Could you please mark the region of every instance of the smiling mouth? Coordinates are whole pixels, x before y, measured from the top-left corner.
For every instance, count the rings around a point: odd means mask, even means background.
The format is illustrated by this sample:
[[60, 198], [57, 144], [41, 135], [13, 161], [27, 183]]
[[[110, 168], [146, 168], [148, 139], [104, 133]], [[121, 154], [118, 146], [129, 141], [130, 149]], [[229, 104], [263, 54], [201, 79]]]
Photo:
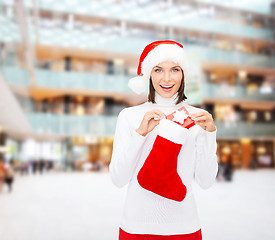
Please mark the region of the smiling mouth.
[[166, 85], [160, 85], [162, 88], [166, 89], [170, 89], [175, 85], [170, 85], [164, 86]]

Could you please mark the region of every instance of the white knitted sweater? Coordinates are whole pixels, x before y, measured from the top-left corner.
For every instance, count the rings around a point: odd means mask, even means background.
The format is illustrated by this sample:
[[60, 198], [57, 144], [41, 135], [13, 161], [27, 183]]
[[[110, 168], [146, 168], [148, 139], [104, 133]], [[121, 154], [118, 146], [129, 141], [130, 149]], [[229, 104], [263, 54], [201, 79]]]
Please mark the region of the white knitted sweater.
[[139, 126], [145, 113], [154, 109], [159, 109], [167, 115], [183, 106], [187, 109], [190, 114], [204, 110], [193, 107], [183, 102], [176, 105], [177, 94], [169, 99], [163, 98], [156, 93], [155, 104], [147, 102], [138, 106], [126, 108], [121, 111], [118, 117], [113, 147], [112, 159], [109, 167], [111, 180], [117, 187], [122, 187], [128, 184], [128, 189], [120, 228], [129, 233], [140, 234], [171, 235], [192, 233], [200, 229], [200, 225], [192, 189], [192, 182], [194, 178], [199, 186], [205, 189], [210, 187], [214, 183], [218, 169], [218, 165], [216, 159], [216, 132], [207, 132], [197, 125], [192, 127], [186, 141], [181, 150], [178, 157], [178, 166], [177, 171], [187, 189], [187, 195], [183, 201], [179, 202], [167, 199], [146, 190], [140, 186], [137, 180], [137, 175], [150, 152], [157, 134], [156, 133], [158, 126], [151, 132], [144, 137], [138, 134], [136, 130]]

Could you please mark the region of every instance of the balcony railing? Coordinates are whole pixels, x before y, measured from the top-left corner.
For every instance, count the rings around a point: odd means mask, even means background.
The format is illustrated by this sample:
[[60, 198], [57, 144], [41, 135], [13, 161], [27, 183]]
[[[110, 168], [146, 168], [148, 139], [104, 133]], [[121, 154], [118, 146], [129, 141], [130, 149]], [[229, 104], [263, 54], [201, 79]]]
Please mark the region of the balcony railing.
[[[109, 75], [85, 73], [75, 72], [55, 71], [36, 69], [37, 87], [68, 89], [82, 89], [94, 91], [99, 91], [121, 93], [131, 93], [128, 83], [130, 76], [120, 75]], [[205, 82], [201, 83], [201, 88], [197, 89], [190, 89], [187, 85], [187, 96], [189, 93], [191, 99], [191, 95], [194, 94], [200, 99], [207, 98], [237, 99], [252, 100], [262, 100], [271, 101], [275, 100], [274, 89], [270, 88], [266, 89], [260, 88], [250, 93], [247, 87], [237, 85], [231, 86], [223, 84], [213, 84]], [[30, 80], [28, 72], [22, 68], [5, 66], [1, 68], [4, 75], [9, 84], [13, 85], [30, 86]], [[189, 104], [199, 104], [198, 100], [195, 100]]]
[[10, 66], [2, 66], [0, 69], [8, 83], [11, 84], [15, 85], [28, 86], [31, 84], [29, 72], [25, 68]]
[[[189, 9], [190, 13], [182, 11], [178, 5], [173, 5], [169, 7], [160, 8], [159, 3], [155, 3], [153, 1], [145, 6], [134, 2], [123, 1], [120, 5], [114, 2], [93, 2], [92, 4], [87, 1], [79, 4], [77, 1], [71, 4], [60, 4], [59, 2], [51, 1], [40, 1], [40, 10], [59, 11], [67, 13], [72, 13], [90, 16], [95, 16], [101, 18], [109, 18], [132, 22], [135, 21], [143, 23], [154, 24], [158, 23], [167, 26], [182, 28], [187, 28], [191, 30], [206, 31], [224, 34], [229, 34], [235, 36], [271, 40], [273, 39], [273, 33], [271, 29], [261, 29], [256, 27], [216, 20], [210, 13], [209, 16], [204, 16], [196, 13], [196, 9]], [[32, 8], [31, 3], [26, 2], [25, 6], [28, 8]], [[40, 30], [44, 30], [41, 27]]]
[[203, 84], [202, 82], [203, 88], [203, 92], [202, 94], [204, 98], [211, 98], [232, 99], [253, 100], [258, 100], [273, 101], [275, 100], [275, 96], [274, 92], [275, 90], [271, 86], [264, 89], [264, 87], [261, 87], [253, 91], [249, 91], [248, 87], [237, 85], [232, 85], [234, 86], [223, 84], [215, 84], [204, 82]]
[[[271, 1], [231, 1], [209, 0], [197, 0], [198, 6], [200, 2], [201, 3], [205, 3], [220, 6], [229, 7], [229, 9], [235, 9], [249, 11], [261, 14], [271, 15]], [[71, 13], [76, 13], [78, 12], [84, 14], [89, 12], [89, 8], [95, 8], [94, 4], [99, 7], [101, 5], [103, 9], [107, 7], [111, 8], [115, 6], [110, 5], [111, 1], [102, 2], [96, 2], [92, 4], [89, 0], [83, 0], [79, 1], [69, 4], [65, 1], [61, 1], [55, 5], [52, 3], [55, 3], [54, 0], [48, 0], [46, 1], [39, 1], [44, 5], [52, 5], [51, 9], [56, 10], [63, 10], [67, 11]], [[127, 10], [125, 5], [129, 1], [121, 1], [120, 5], [123, 10]], [[0, 5], [11, 5], [12, 3], [8, 1], [0, 1]], [[129, 9], [134, 5], [133, 0], [132, 3], [128, 4]], [[28, 1], [24, 3], [27, 6], [32, 7]], [[114, 10], [118, 11], [116, 5]], [[147, 5], [150, 3], [146, 3]], [[82, 6], [86, 6], [85, 8]], [[117, 1], [112, 1], [115, 2]]]
[[229, 64], [245, 66], [250, 66], [270, 68], [275, 68], [275, 57], [273, 57], [257, 54], [253, 54], [243, 53], [236, 51], [223, 50], [215, 48], [210, 47], [194, 46], [188, 46], [187, 49], [188, 55], [193, 56], [198, 56], [199, 60], [202, 62], [216, 62], [225, 64]]
[[67, 89], [85, 89], [110, 92], [130, 92], [130, 88], [128, 86], [129, 76], [121, 75], [94, 74], [90, 73], [52, 71], [48, 70], [36, 69], [37, 85], [41, 87], [47, 87]]
[[[66, 136], [92, 135], [97, 136], [114, 136], [115, 131], [117, 116], [96, 116], [88, 115], [84, 116], [66, 115], [61, 115], [41, 113], [28, 113], [27, 116], [35, 132], [42, 134], [58, 134]], [[216, 122], [217, 130], [218, 128], [217, 135], [218, 138], [230, 138], [253, 137], [275, 137], [275, 123], [253, 123], [239, 122], [234, 125], [233, 124], [229, 125], [221, 122]]]
[[115, 131], [117, 116], [96, 116], [88, 115], [84, 116], [66, 115], [61, 115], [45, 113], [28, 113], [26, 114], [35, 132], [42, 134], [56, 134], [66, 136], [92, 135], [99, 136], [113, 136]]
[[198, 2], [204, 2], [212, 4], [216, 4], [217, 6], [221, 6], [228, 7], [231, 9], [236, 9], [254, 12], [257, 13], [268, 15], [271, 15], [271, 2], [265, 1], [230, 1], [210, 0], [198, 0]]
[[[155, 34], [149, 34], [148, 37], [145, 33], [133, 34], [130, 33], [126, 36], [122, 35], [115, 30], [106, 28], [106, 31], [102, 30], [102, 32], [96, 30], [92, 30], [89, 32], [79, 29], [71, 29], [52, 27], [54, 28], [44, 27], [40, 27], [39, 34], [40, 44], [67, 47], [73, 47], [83, 49], [93, 49], [105, 51], [126, 53], [139, 54], [148, 43], [158, 38]], [[193, 56], [200, 61], [210, 61], [240, 65], [262, 67], [275, 68], [275, 56], [270, 56], [258, 54], [250, 54], [235, 50], [233, 50], [235, 44], [229, 44], [232, 50], [224, 50], [214, 47], [218, 42], [214, 40], [201, 42], [196, 42], [199, 40], [187, 39], [183, 43], [189, 56]], [[4, 23], [0, 27], [0, 41], [7, 42], [19, 42], [22, 40], [18, 38], [18, 29], [10, 26], [17, 25], [12, 20], [2, 18]], [[218, 21], [214, 21], [213, 25], [201, 20], [192, 21], [188, 20], [188, 27], [192, 22], [197, 22], [198, 27], [202, 27], [202, 31], [205, 31], [207, 25], [211, 28], [217, 25], [227, 33], [229, 33], [231, 28], [228, 26], [223, 26], [223, 24]], [[250, 27], [246, 27], [251, 29], [251, 35], [259, 37], [261, 34], [257, 31], [268, 31]], [[274, 40], [272, 31], [270, 31], [264, 39]], [[232, 29], [240, 29], [240, 32], [244, 32], [241, 27], [238, 25]], [[35, 33], [32, 33], [30, 38], [31, 40], [35, 39]], [[170, 18], [161, 18], [166, 21]], [[181, 23], [186, 21], [176, 21]], [[202, 26], [201, 22], [205, 23]]]
[[[130, 88], [128, 87], [128, 83], [130, 76], [121, 75], [117, 75], [97, 74], [76, 72], [70, 71], [71, 72], [59, 71], [53, 71], [40, 69], [36, 69], [36, 82], [38, 87], [52, 88], [69, 89], [85, 89], [98, 91], [113, 92], [131, 92]], [[29, 74], [27, 70], [19, 67], [4, 66], [0, 68], [9, 84], [14, 85], [26, 86], [30, 86], [31, 83]]]
[[[147, 8], [146, 13], [140, 14], [136, 14], [137, 7], [141, 13], [145, 10], [139, 6], [134, 6], [123, 4], [119, 5], [112, 3], [105, 4], [100, 2], [86, 3], [87, 6], [80, 11], [73, 5], [79, 3], [76, 1], [72, 4], [66, 5], [66, 3], [61, 4], [59, 1], [41, 1], [40, 8], [45, 10], [65, 12], [70, 14], [75, 13], [93, 16], [100, 18], [107, 18], [111, 17], [112, 20], [116, 19], [127, 23], [128, 22], [132, 25], [133, 21], [148, 24], [156, 25], [156, 30], [160, 26], [188, 29], [192, 31], [205, 32], [209, 32], [214, 34], [220, 34], [255, 39], [274, 41], [274, 34], [272, 28], [268, 29], [219, 20], [215, 16], [209, 17], [196, 15], [196, 10], [190, 12], [194, 15], [183, 14], [178, 6], [174, 6], [172, 10], [164, 11], [158, 10], [158, 3], [154, 3], [155, 8]], [[131, 28], [127, 28], [125, 35], [117, 25], [104, 25], [77, 23], [75, 27], [66, 27], [68, 24], [52, 20], [40, 18], [38, 30], [31, 24], [28, 25], [30, 42], [35, 44], [37, 40], [37, 32], [39, 37], [39, 44], [69, 47], [101, 49], [101, 44], [105, 50], [107, 46], [110, 46], [112, 51], [116, 51], [120, 48], [124, 49], [124, 45], [121, 41], [126, 35], [131, 37], [130, 46], [136, 37], [141, 40], [147, 38], [147, 44], [140, 45], [143, 47], [153, 40], [160, 38], [158, 32]], [[7, 42], [21, 42], [22, 40], [17, 22], [15, 17], [8, 17], [2, 14], [0, 17], [0, 41]], [[26, 1], [27, 8], [31, 10], [33, 8], [31, 1]], [[165, 36], [160, 37], [165, 39], [173, 37], [165, 32]], [[177, 39], [177, 36], [181, 39], [181, 35], [174, 35], [173, 38]], [[190, 42], [198, 41], [193, 38], [189, 38]], [[217, 41], [214, 39], [210, 40], [212, 43]], [[138, 49], [139, 54], [141, 49]]]
[[263, 137], [274, 137], [275, 135], [275, 123], [253, 123], [239, 122], [234, 125], [233, 124], [229, 125], [221, 122], [216, 122], [215, 124], [217, 128], [217, 138], [236, 138]]

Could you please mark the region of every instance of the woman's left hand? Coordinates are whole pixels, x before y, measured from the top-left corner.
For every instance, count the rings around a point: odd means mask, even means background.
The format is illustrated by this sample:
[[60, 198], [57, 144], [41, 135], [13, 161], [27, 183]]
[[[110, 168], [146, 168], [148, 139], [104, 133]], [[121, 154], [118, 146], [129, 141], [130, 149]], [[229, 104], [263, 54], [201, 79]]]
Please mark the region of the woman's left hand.
[[201, 111], [196, 113], [190, 114], [190, 116], [196, 123], [198, 125], [206, 131], [211, 132], [217, 131], [211, 114], [206, 111]]

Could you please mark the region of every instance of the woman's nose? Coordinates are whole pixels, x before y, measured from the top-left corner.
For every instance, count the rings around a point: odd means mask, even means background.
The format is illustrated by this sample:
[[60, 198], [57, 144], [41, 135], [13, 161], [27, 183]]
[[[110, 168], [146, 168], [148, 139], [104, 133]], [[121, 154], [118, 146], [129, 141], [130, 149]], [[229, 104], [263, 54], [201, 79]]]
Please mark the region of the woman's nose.
[[170, 72], [168, 71], [167, 70], [164, 74], [164, 79], [165, 81], [169, 81], [170, 79]]

